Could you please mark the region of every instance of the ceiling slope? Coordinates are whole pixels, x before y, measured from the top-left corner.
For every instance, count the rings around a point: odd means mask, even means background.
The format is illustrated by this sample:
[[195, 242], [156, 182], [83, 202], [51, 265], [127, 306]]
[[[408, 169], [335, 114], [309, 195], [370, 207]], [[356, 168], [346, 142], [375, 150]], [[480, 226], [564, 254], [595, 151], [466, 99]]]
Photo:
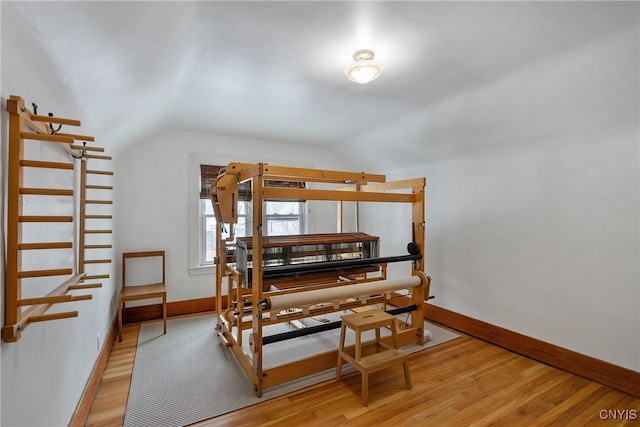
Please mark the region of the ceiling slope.
[[[204, 2], [12, 2], [28, 23], [27, 29], [40, 41], [86, 115], [84, 120], [114, 152], [144, 135], [167, 128], [181, 128], [305, 144], [332, 145], [353, 139], [440, 102], [469, 91], [544, 58], [595, 39], [637, 19], [627, 13], [624, 3], [592, 2], [269, 2], [220, 1]], [[345, 78], [344, 69], [356, 49], [372, 48], [383, 67], [382, 77], [367, 85], [354, 84]]]

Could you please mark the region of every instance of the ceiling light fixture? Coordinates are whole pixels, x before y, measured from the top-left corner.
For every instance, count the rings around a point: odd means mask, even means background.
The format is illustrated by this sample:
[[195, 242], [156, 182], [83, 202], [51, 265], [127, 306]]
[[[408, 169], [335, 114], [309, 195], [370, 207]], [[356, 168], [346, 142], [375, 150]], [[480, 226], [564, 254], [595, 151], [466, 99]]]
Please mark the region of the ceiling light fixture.
[[357, 83], [364, 84], [376, 79], [380, 74], [382, 70], [377, 61], [374, 61], [374, 54], [373, 50], [363, 49], [356, 51], [353, 55], [354, 63], [345, 69], [345, 74], [349, 80]]

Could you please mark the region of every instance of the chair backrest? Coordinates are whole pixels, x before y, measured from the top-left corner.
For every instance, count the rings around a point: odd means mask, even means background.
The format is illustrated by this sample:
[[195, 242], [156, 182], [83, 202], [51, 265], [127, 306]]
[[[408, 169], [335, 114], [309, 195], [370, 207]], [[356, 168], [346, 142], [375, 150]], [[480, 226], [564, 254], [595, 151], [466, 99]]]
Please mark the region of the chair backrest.
[[[166, 267], [165, 260], [165, 251], [143, 251], [139, 252], [126, 252], [122, 253], [122, 288], [127, 287], [127, 279], [126, 268], [128, 259], [137, 258], [147, 258], [160, 257], [162, 264], [162, 276], [161, 283], [166, 283], [165, 276], [165, 271]], [[138, 285], [147, 284], [145, 283], [135, 283]]]

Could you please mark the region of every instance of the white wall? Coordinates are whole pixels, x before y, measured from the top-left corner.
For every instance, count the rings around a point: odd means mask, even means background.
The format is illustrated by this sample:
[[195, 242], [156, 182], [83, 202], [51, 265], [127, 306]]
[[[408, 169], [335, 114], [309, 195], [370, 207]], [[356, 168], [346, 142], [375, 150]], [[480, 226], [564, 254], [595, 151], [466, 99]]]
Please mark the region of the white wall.
[[[85, 292], [93, 295], [93, 300], [58, 305], [49, 311], [79, 311], [79, 317], [32, 324], [25, 329], [19, 342], [0, 344], [1, 362], [1, 425], [6, 426], [66, 426], [74, 411], [99, 352], [98, 345], [102, 347], [114, 315], [113, 300], [115, 290], [111, 280], [106, 280], [102, 289]], [[2, 60], [1, 93], [2, 111], [1, 158], [3, 186], [2, 208], [3, 226], [0, 232], [3, 243], [0, 250], [4, 256], [6, 217], [6, 202], [4, 198], [7, 187], [6, 169], [7, 155], [8, 116], [5, 110], [6, 99], [11, 95], [21, 96], [28, 104], [35, 102], [40, 106], [39, 114], [45, 114], [51, 111], [62, 117], [83, 119], [83, 112], [77, 109], [70, 94], [71, 90], [40, 46], [46, 47], [46, 40], [33, 40], [24, 30], [25, 22], [10, 3], [2, 2]], [[70, 251], [33, 251], [25, 256], [25, 268], [52, 268], [73, 266], [75, 255]], [[40, 186], [73, 188], [77, 175], [33, 169], [27, 171], [26, 180]], [[28, 199], [29, 205], [24, 208], [32, 213], [65, 215], [74, 214], [73, 206], [56, 198], [34, 196]], [[68, 161], [68, 155], [59, 148], [27, 140], [25, 151], [37, 159]], [[37, 227], [24, 227], [30, 238], [72, 240], [75, 229], [74, 225], [65, 224], [45, 233]], [[41, 295], [62, 282], [65, 278], [57, 278], [57, 284], [50, 281], [33, 281], [24, 295]], [[4, 324], [4, 291], [0, 303]], [[91, 134], [92, 130], [83, 126], [81, 134]], [[4, 274], [1, 274], [0, 284], [4, 290]]]
[[[639, 32], [636, 24], [567, 52], [553, 56], [488, 84], [420, 111], [341, 147], [352, 159], [362, 159], [353, 166], [377, 172], [387, 170], [392, 178], [427, 177], [427, 271], [433, 278], [433, 304], [624, 367], [640, 371], [639, 184]], [[365, 225], [381, 227], [380, 234], [392, 236], [388, 213], [364, 211]], [[393, 139], [398, 134], [406, 135], [404, 139]]]
[[[197, 207], [198, 180], [189, 179], [198, 165], [194, 163], [193, 158], [217, 159], [223, 164], [233, 161], [248, 162], [265, 162], [278, 165], [336, 169], [342, 169], [341, 163], [325, 151], [311, 147], [191, 131], [172, 130], [161, 132], [147, 140], [138, 143], [119, 156], [116, 163], [116, 210], [115, 219], [118, 232], [116, 239], [116, 252], [147, 250], [165, 250], [167, 258], [167, 301], [180, 301], [214, 296], [215, 275], [210, 271], [206, 274], [190, 274], [189, 247], [190, 209]], [[335, 205], [325, 204], [314, 209], [314, 215], [310, 218], [309, 231], [326, 231], [329, 226], [335, 231]]]

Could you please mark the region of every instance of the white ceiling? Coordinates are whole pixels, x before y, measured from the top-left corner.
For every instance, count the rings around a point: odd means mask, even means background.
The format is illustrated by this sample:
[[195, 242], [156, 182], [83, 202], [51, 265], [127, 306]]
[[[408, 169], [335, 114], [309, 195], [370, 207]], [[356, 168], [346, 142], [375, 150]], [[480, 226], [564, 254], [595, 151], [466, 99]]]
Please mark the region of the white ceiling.
[[[306, 144], [336, 144], [442, 100], [481, 85], [548, 56], [596, 38], [637, 17], [625, 16], [626, 8], [611, 2], [322, 2], [318, 1], [254, 2], [139, 2], [15, 2], [15, 6], [31, 27], [25, 29], [41, 40], [66, 85], [72, 88], [76, 101], [86, 114], [83, 121], [103, 143], [115, 149], [163, 127], [185, 128]], [[384, 68], [381, 77], [366, 86], [349, 82], [343, 74], [354, 50], [372, 48]]]

